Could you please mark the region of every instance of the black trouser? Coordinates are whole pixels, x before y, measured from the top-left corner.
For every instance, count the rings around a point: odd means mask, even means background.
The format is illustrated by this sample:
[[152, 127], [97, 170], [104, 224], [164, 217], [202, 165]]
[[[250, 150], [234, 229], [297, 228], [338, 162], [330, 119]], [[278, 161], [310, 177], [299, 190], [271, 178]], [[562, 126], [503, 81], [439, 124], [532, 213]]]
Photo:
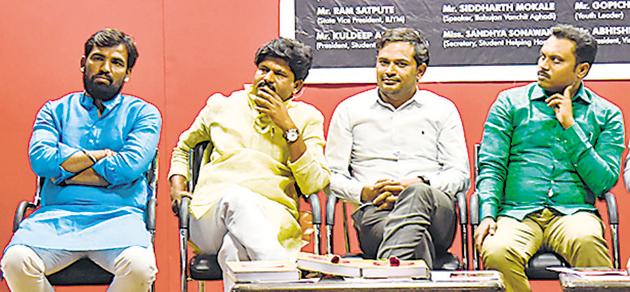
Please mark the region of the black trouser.
[[365, 257], [370, 258], [388, 258], [392, 256], [407, 260], [416, 259], [423, 259], [430, 268], [436, 256], [446, 254], [453, 241], [456, 227], [456, 220], [453, 199], [443, 192], [424, 184], [415, 184], [401, 192], [392, 210], [378, 210], [372, 205], [366, 205], [356, 211], [353, 215], [354, 223], [359, 239], [360, 245]]

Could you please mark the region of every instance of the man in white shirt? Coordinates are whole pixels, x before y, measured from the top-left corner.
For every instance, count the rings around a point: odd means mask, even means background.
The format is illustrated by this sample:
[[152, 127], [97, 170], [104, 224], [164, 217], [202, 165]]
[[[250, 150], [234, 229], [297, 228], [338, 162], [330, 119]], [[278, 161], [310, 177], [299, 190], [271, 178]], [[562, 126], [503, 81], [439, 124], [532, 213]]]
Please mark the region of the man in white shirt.
[[469, 184], [469, 164], [461, 118], [454, 104], [445, 98], [425, 90], [418, 90], [417, 82], [426, 71], [429, 61], [428, 42], [422, 34], [410, 28], [388, 29], [376, 43], [377, 51], [376, 71], [377, 75], [377, 88], [350, 97], [338, 105], [332, 118], [328, 135], [326, 156], [333, 174], [330, 185], [331, 192], [342, 199], [361, 204], [353, 216], [361, 247], [365, 256], [373, 258], [385, 258], [396, 256], [402, 259], [424, 259], [431, 267], [435, 258], [446, 253], [454, 238], [456, 223], [453, 199], [455, 193], [466, 190]]

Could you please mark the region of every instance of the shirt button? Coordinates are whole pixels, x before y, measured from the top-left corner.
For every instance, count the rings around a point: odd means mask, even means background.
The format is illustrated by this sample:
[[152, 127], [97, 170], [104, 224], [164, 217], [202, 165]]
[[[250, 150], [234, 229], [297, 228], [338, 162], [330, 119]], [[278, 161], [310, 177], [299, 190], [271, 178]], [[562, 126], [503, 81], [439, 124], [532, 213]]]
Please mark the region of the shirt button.
[[552, 197], [553, 195], [553, 190], [551, 189], [549, 189], [548, 193], [548, 197]]

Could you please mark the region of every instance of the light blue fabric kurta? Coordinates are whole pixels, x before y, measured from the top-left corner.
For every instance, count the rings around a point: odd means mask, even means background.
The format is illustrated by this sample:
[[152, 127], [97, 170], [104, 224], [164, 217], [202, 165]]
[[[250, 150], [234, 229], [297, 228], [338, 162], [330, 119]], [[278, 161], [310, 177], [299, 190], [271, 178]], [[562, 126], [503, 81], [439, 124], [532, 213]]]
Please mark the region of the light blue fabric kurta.
[[[41, 208], [23, 221], [8, 246], [23, 245], [34, 247], [75, 251], [86, 250], [98, 250], [136, 246], [148, 247], [152, 243], [144, 222], [144, 213], [148, 199], [154, 195], [149, 188], [144, 174], [149, 168], [159, 140], [161, 118], [157, 108], [135, 97], [120, 95], [104, 103], [105, 109], [100, 118], [91, 98], [84, 93], [71, 93], [57, 100], [47, 102], [37, 115], [29, 148], [29, 155], [32, 169], [39, 176], [46, 177], [41, 196]], [[117, 155], [99, 160], [92, 168], [111, 185], [105, 187], [98, 187], [75, 185], [64, 185], [64, 180], [76, 174], [63, 170], [61, 164], [72, 155], [82, 149], [89, 150], [109, 149], [115, 151]]]

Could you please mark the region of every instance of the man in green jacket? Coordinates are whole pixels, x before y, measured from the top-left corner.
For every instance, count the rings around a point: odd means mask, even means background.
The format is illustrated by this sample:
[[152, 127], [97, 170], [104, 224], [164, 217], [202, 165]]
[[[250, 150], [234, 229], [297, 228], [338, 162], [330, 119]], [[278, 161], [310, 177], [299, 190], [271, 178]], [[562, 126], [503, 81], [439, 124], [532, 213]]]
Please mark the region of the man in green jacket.
[[600, 266], [611, 267], [601, 220], [597, 215], [594, 205], [596, 196], [601, 196], [616, 183], [620, 172], [621, 155], [624, 148], [624, 129], [622, 115], [618, 107], [594, 93], [583, 85], [582, 81], [589, 71], [597, 53], [597, 41], [584, 30], [567, 25], [559, 25], [551, 28], [551, 35], [541, 47], [538, 62], [538, 82], [501, 92], [490, 110], [485, 126], [479, 158], [480, 173], [477, 182], [482, 220], [475, 234], [475, 244], [480, 251], [486, 268], [498, 270], [503, 273], [507, 291], [531, 291], [524, 271], [525, 265], [540, 247], [544, 246], [561, 255], [573, 266], [586, 267]]

